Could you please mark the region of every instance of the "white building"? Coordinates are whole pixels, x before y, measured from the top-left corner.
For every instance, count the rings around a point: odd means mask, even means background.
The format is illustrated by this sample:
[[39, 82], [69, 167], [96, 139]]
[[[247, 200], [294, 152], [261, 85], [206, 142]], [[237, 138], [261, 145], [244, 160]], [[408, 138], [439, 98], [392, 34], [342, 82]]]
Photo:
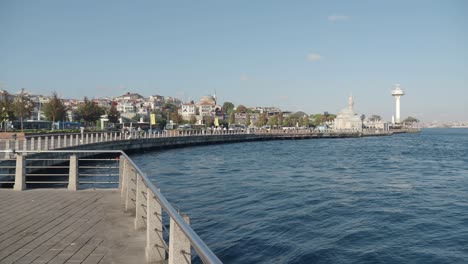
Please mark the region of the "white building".
[[361, 118], [357, 112], [355, 112], [354, 107], [354, 100], [352, 96], [349, 96], [348, 101], [348, 107], [341, 110], [337, 116], [334, 121], [333, 128], [335, 130], [361, 130], [362, 128], [362, 123]]
[[192, 117], [195, 117], [196, 115], [196, 106], [193, 104], [182, 104], [181, 108], [179, 110], [179, 114], [182, 116], [183, 120], [190, 121]]

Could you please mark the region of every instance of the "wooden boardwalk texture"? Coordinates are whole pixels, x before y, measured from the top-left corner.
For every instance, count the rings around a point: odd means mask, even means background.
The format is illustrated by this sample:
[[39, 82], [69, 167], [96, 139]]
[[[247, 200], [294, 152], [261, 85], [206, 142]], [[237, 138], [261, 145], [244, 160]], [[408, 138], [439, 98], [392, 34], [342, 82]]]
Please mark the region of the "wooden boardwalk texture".
[[120, 193], [116, 190], [88, 190], [72, 191], [56, 189], [38, 189], [24, 191], [0, 190], [0, 263], [145, 263], [145, 233], [135, 231], [132, 217], [123, 211], [120, 200]]

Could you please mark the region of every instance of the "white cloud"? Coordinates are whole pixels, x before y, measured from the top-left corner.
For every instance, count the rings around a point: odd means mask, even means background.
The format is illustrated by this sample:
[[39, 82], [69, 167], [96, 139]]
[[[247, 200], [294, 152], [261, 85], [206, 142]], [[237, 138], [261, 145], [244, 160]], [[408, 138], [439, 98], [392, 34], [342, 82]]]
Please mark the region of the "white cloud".
[[350, 18], [349, 16], [334, 14], [329, 16], [328, 15], [328, 20], [331, 22], [348, 21]]
[[312, 62], [314, 61], [317, 61], [322, 59], [322, 56], [320, 54], [314, 53], [310, 53], [309, 55], [308, 53], [307, 60]]

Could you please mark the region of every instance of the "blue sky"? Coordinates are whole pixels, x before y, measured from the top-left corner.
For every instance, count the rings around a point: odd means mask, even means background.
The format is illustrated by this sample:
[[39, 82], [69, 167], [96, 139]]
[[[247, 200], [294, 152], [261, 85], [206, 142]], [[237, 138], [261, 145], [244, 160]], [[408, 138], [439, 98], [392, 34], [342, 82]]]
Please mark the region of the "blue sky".
[[406, 94], [402, 99], [402, 117], [413, 115], [425, 121], [438, 120], [468, 120], [468, 1], [225, 1], [41, 1], [1, 0], [0, 5], [0, 87], [14, 93], [24, 88], [33, 93], [50, 94], [55, 90], [64, 98], [116, 96], [128, 91], [137, 92], [147, 96], [155, 94], [175, 96], [185, 100], [198, 99], [203, 95], [217, 93], [219, 99], [249, 106], [278, 106], [285, 110], [319, 113], [325, 111], [336, 113], [346, 105], [349, 93], [355, 96], [355, 109], [368, 115], [377, 113], [390, 120], [394, 107], [394, 102], [390, 92], [394, 83], [400, 83]]

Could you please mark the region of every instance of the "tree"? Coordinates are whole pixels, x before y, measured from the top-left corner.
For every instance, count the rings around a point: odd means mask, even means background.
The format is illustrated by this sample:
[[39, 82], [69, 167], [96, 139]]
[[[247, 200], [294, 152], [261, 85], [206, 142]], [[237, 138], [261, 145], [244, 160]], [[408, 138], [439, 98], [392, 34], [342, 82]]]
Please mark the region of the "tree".
[[105, 113], [104, 109], [103, 109], [90, 100], [89, 101], [87, 97], [84, 98], [84, 103], [78, 106], [78, 108], [75, 114], [77, 119], [85, 121], [87, 124], [96, 122], [100, 117], [102, 115]]
[[251, 124], [250, 115], [248, 112], [246, 115], [245, 125], [248, 126], [252, 125]]
[[20, 94], [15, 97], [13, 104], [13, 110], [16, 117], [20, 118], [21, 125], [21, 129], [23, 132], [23, 119], [29, 117], [30, 117], [35, 105], [31, 100], [26, 94], [23, 89], [22, 89]]
[[233, 112], [230, 113], [229, 122], [231, 124], [235, 124], [235, 113]]
[[155, 125], [157, 128], [164, 129], [167, 123], [167, 119], [166, 114], [165, 112], [158, 109], [157, 109], [152, 112], [154, 114], [155, 114], [156, 123]]
[[309, 120], [308, 116], [304, 115], [304, 117], [299, 121], [300, 125], [301, 126], [305, 127], [309, 127]]
[[166, 103], [163, 104], [162, 109], [163, 111], [171, 113], [176, 112], [177, 112], [177, 106], [171, 103], [166, 102]]
[[278, 116], [276, 115], [272, 117], [268, 120], [268, 125], [272, 126], [272, 127], [277, 125], [278, 123]]
[[14, 119], [14, 113], [12, 107], [13, 98], [8, 92], [4, 90], [0, 90], [0, 121], [2, 124], [5, 131], [6, 131], [7, 127], [7, 122]]
[[111, 106], [107, 113], [108, 118], [109, 122], [110, 122], [114, 124], [119, 122], [120, 117], [120, 113], [117, 109], [115, 105], [116, 104], [111, 104]]
[[239, 113], [243, 113], [247, 112], [247, 108], [245, 106], [241, 105], [239, 105], [238, 107], [237, 105], [236, 112]]
[[283, 118], [283, 114], [281, 111], [278, 115], [277, 121], [277, 125], [280, 126], [282, 126], [284, 117]]
[[234, 108], [234, 104], [230, 102], [225, 102], [222, 107], [222, 109], [226, 114], [230, 115]]
[[177, 124], [181, 124], [183, 122], [183, 118], [182, 117], [178, 112], [179, 111], [174, 111], [176, 112], [172, 112], [170, 115], [171, 120]]
[[327, 114], [317, 114], [313, 115], [313, 123], [311, 123], [315, 126], [319, 126], [326, 122], [330, 121], [336, 118], [336, 115], [332, 114], [325, 113]]
[[58, 96], [56, 92], [52, 92], [52, 98], [46, 104], [45, 102], [43, 110], [45, 116], [46, 116], [47, 120], [54, 122], [57, 120], [63, 120], [66, 115], [67, 110], [63, 102]]
[[204, 122], [207, 127], [211, 127], [214, 126], [214, 118], [211, 116], [204, 116], [203, 119]]
[[261, 113], [255, 125], [258, 127], [261, 127], [267, 124], [268, 120], [267, 115], [266, 113]]
[[403, 121], [404, 124], [410, 125], [414, 123], [418, 123], [419, 121], [418, 119], [411, 116], [410, 116], [405, 119]]
[[373, 116], [372, 114], [370, 118], [369, 116], [369, 121], [373, 122], [377, 122], [381, 120], [381, 116], [379, 115], [373, 114]]
[[197, 120], [195, 116], [192, 115], [190, 118], [190, 124], [193, 124], [191, 125], [196, 124]]

